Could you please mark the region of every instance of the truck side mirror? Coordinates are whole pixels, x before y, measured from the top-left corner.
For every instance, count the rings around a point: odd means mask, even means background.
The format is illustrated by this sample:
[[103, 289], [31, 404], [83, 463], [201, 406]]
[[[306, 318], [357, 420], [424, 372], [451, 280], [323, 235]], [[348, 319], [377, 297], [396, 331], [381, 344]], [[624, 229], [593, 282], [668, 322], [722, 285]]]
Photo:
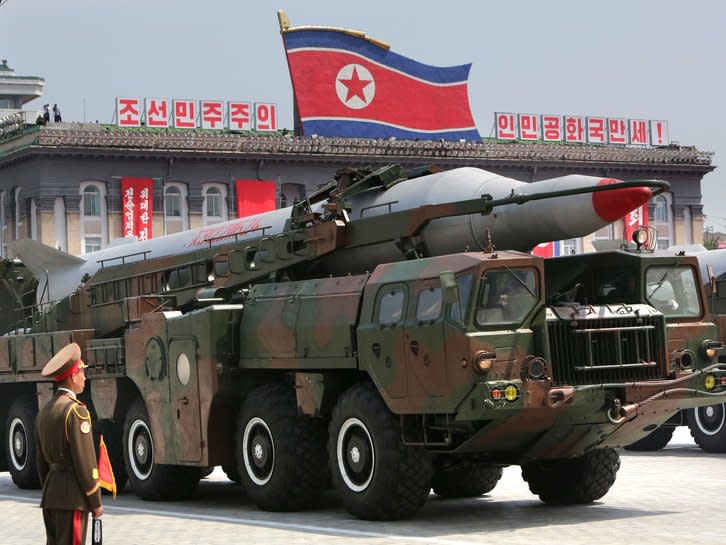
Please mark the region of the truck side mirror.
[[714, 275], [712, 266], [711, 265], [707, 265], [707, 272], [708, 280], [710, 285], [711, 293], [712, 295], [716, 295], [717, 291], [717, 286]]
[[458, 287], [454, 273], [449, 271], [446, 271], [439, 274], [442, 289], [443, 301], [446, 304], [453, 304], [459, 302], [459, 294]]

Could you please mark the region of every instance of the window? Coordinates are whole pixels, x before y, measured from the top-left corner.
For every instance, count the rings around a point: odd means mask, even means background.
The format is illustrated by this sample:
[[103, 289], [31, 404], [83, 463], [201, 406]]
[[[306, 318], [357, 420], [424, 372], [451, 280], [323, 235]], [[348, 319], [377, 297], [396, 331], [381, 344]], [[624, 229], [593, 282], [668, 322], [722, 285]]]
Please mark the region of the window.
[[578, 245], [579, 247], [579, 239], [566, 239], [561, 242], [561, 255], [572, 255], [577, 254], [579, 250]]
[[661, 267], [656, 266], [646, 269], [646, 298], [649, 303], [666, 316], [700, 316], [701, 312], [699, 293], [693, 269], [688, 266], [677, 266]]
[[185, 184], [171, 182], [164, 185], [164, 232], [166, 235], [183, 231], [189, 228], [188, 222], [187, 195], [187, 188]]
[[530, 269], [508, 269], [486, 272], [482, 279], [476, 316], [477, 323], [481, 326], [489, 326], [493, 324], [519, 325], [539, 301], [536, 270]]
[[672, 243], [672, 228], [671, 226], [672, 216], [670, 212], [671, 204], [671, 196], [667, 192], [652, 199], [649, 206], [649, 214], [651, 226], [657, 231], [657, 249], [667, 249]]
[[83, 203], [83, 215], [86, 217], [101, 217], [101, 201], [99, 188], [93, 185], [87, 185], [83, 191], [82, 197]]
[[84, 254], [97, 251], [101, 249], [101, 237], [85, 237], [84, 242]]
[[303, 184], [295, 183], [283, 183], [280, 187], [280, 206], [283, 208], [294, 204], [304, 199], [305, 199], [305, 187]]
[[454, 303], [451, 307], [450, 316], [452, 320], [459, 324], [463, 325], [465, 320], [468, 303], [471, 293], [474, 275], [468, 274], [457, 277], [456, 282], [457, 282], [459, 299], [457, 303]]
[[165, 201], [165, 215], [168, 217], [181, 217], [181, 192], [179, 188], [173, 186], [166, 189], [164, 201]]
[[[98, 181], [89, 181], [80, 183], [79, 192], [81, 199], [80, 205], [81, 235], [81, 250], [84, 254], [102, 249], [108, 240], [108, 221], [106, 213], [106, 184]], [[56, 224], [56, 229], [66, 229], [65, 224]], [[62, 236], [58, 242], [62, 243]], [[60, 209], [62, 209], [62, 203], [60, 203]]]
[[613, 224], [611, 223], [594, 232], [593, 235], [593, 240], [612, 240], [614, 235], [613, 228]]
[[378, 306], [378, 320], [379, 324], [386, 326], [394, 325], [402, 320], [405, 300], [405, 294], [402, 288], [386, 291], [380, 296]]
[[218, 188], [212, 187], [207, 190], [205, 197], [205, 211], [207, 216], [216, 217], [222, 217], [222, 203], [221, 194]]
[[653, 201], [653, 221], [656, 223], [667, 223], [669, 220], [668, 207], [668, 203], [666, 198], [662, 195], [656, 197]]
[[205, 225], [217, 223], [228, 220], [228, 216], [226, 200], [227, 194], [227, 187], [221, 184], [207, 184], [202, 188], [203, 201], [203, 219]]
[[436, 320], [440, 316], [442, 307], [442, 294], [440, 286], [435, 288], [431, 288], [421, 291], [418, 296], [416, 312], [416, 320], [419, 322], [427, 322]]

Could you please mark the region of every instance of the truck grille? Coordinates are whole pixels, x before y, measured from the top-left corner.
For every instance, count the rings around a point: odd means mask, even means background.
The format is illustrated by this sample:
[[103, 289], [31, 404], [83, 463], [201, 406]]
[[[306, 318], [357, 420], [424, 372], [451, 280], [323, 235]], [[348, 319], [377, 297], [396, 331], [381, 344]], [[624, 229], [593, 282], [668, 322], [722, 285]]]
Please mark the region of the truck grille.
[[548, 322], [548, 329], [553, 370], [553, 381], [558, 384], [579, 385], [653, 380], [664, 377], [666, 373], [665, 340], [665, 328], [663, 315], [636, 318], [632, 317], [578, 320], [572, 321], [559, 319]]

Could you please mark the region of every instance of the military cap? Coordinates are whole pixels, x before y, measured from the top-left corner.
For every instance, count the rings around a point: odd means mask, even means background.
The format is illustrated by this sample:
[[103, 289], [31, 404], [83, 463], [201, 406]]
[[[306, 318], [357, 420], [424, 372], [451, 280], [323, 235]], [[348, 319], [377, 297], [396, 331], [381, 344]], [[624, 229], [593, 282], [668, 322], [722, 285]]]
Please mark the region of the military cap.
[[54, 381], [59, 382], [71, 376], [79, 370], [86, 366], [81, 359], [81, 351], [80, 346], [76, 343], [70, 343], [57, 352], [48, 362], [44, 367], [41, 373], [43, 377], [49, 377], [54, 379]]

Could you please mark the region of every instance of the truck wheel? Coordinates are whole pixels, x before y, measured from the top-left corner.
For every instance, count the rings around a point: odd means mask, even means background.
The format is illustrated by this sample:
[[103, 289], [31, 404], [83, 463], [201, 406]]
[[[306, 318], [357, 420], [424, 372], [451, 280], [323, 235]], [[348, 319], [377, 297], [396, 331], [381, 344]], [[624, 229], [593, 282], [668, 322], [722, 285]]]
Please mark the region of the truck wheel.
[[645, 437], [631, 444], [624, 447], [626, 450], [633, 451], [656, 451], [665, 447], [671, 439], [675, 431], [675, 427], [670, 425], [664, 425], [657, 428]]
[[699, 407], [688, 411], [687, 417], [687, 421], [692, 437], [699, 447], [708, 452], [715, 453], [726, 453], [726, 404], [719, 404], [705, 407]]
[[564, 459], [548, 461], [540, 461], [528, 463], [522, 466], [522, 476], [529, 486], [531, 492], [537, 495], [544, 503], [563, 504], [582, 504], [592, 502], [604, 496], [614, 483], [620, 464], [619, 454], [613, 449], [606, 448], [591, 451], [582, 456], [572, 459]]
[[477, 465], [465, 460], [456, 460], [451, 457], [443, 457], [437, 462], [432, 481], [433, 492], [437, 495], [444, 498], [462, 498], [480, 496], [492, 491], [502, 476], [503, 470], [501, 466], [485, 465]]
[[125, 419], [123, 448], [125, 465], [129, 481], [135, 493], [143, 499], [154, 501], [181, 499], [191, 496], [197, 488], [200, 477], [200, 469], [196, 467], [165, 465], [154, 463], [154, 443], [150, 429], [148, 413], [141, 399], [137, 399], [130, 407]]
[[412, 516], [426, 501], [431, 487], [432, 473], [432, 462], [429, 453], [422, 448], [402, 445], [399, 419], [390, 412], [372, 384], [362, 383], [353, 386], [342, 395], [335, 406], [329, 428], [329, 456], [334, 484], [347, 510], [359, 518], [371, 520], [394, 520]]
[[264, 384], [251, 392], [244, 401], [238, 420], [235, 440], [237, 463], [242, 483], [249, 498], [261, 509], [272, 511], [287, 511], [298, 510], [309, 506], [318, 498], [324, 489], [327, 478], [327, 463], [325, 445], [325, 426], [322, 420], [298, 415], [294, 388], [278, 383]]
[[18, 398], [10, 405], [6, 422], [5, 448], [8, 466], [13, 481], [20, 489], [37, 489], [41, 487], [36, 464], [36, 447], [34, 426], [37, 413], [37, 408], [30, 398]]

